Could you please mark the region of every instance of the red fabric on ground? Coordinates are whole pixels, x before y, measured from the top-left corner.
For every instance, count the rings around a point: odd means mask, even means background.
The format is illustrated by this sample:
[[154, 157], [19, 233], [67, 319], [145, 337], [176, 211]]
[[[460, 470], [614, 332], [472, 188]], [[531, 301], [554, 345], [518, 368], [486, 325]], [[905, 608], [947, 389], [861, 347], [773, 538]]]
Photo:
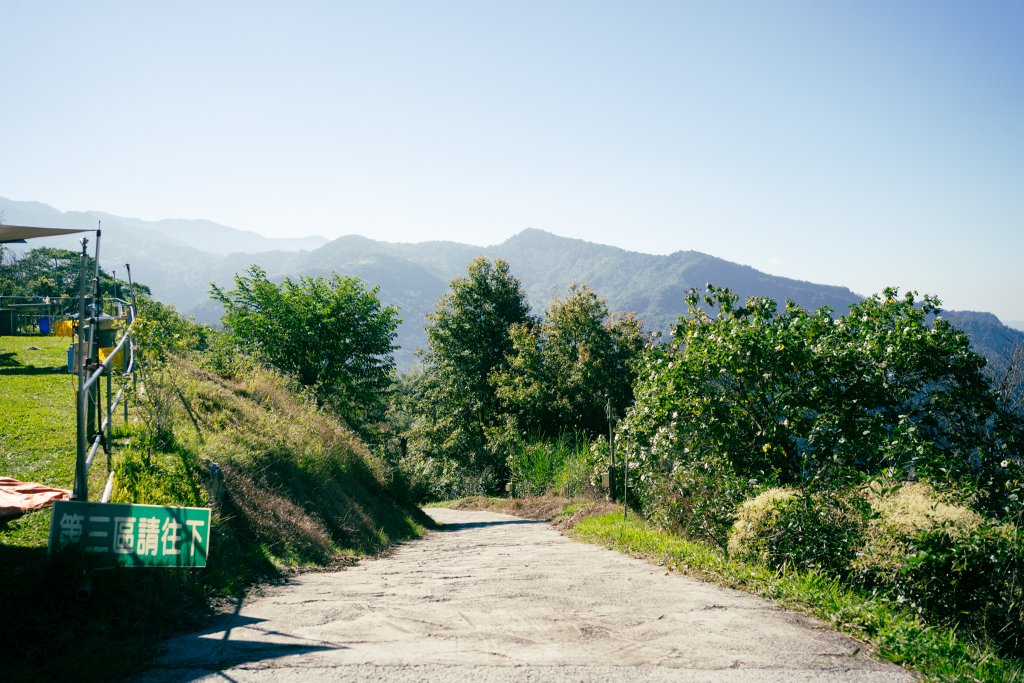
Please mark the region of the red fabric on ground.
[[0, 518], [16, 516], [26, 511], [50, 506], [55, 500], [69, 500], [72, 493], [68, 490], [52, 488], [38, 483], [24, 482], [5, 477], [0, 477]]

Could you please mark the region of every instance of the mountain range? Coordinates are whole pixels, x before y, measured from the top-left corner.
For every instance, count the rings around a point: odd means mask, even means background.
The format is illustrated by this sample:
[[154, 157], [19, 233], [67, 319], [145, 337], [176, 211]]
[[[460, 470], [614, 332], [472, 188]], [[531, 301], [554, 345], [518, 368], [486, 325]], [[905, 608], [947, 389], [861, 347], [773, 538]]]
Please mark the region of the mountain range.
[[[122, 264], [130, 262], [134, 278], [151, 286], [154, 296], [205, 323], [216, 323], [221, 313], [208, 296], [210, 282], [230, 286], [232, 275], [255, 263], [264, 268], [273, 280], [287, 276], [340, 274], [354, 276], [379, 287], [382, 302], [398, 306], [403, 322], [398, 332], [396, 360], [402, 371], [414, 366], [416, 349], [425, 346], [424, 320], [456, 276], [478, 255], [505, 259], [522, 282], [532, 307], [539, 313], [573, 283], [585, 283], [606, 299], [611, 311], [635, 311], [650, 331], [667, 331], [685, 309], [684, 296], [691, 287], [703, 288], [706, 283], [728, 287], [741, 296], [768, 296], [782, 302], [788, 299], [810, 310], [825, 305], [840, 313], [864, 297], [846, 288], [779, 277], [695, 251], [679, 251], [666, 255], [650, 255], [556, 235], [530, 228], [497, 245], [483, 247], [451, 242], [389, 243], [351, 234], [331, 241], [321, 237], [269, 238], [203, 220], [146, 221], [95, 212], [61, 212], [42, 203], [13, 201], [0, 197], [0, 214], [7, 225], [93, 228], [102, 222], [101, 266], [123, 273]], [[942, 315], [970, 333], [976, 349], [993, 360], [1015, 343], [1024, 343], [1024, 332], [1005, 326], [991, 313], [945, 311]], [[68, 238], [52, 238], [21, 246], [25, 249], [46, 244], [71, 248], [74, 242]]]

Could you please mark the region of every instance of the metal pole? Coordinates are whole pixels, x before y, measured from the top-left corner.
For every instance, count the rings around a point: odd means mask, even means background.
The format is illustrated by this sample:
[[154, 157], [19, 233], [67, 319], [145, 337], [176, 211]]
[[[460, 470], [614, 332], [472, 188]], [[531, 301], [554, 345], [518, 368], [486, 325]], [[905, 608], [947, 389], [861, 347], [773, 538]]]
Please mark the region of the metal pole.
[[[112, 373], [109, 368], [106, 372], [106, 409], [105, 418], [106, 428], [103, 435], [104, 443], [104, 449], [106, 453], [108, 462], [108, 472], [112, 466], [110, 461], [111, 455], [110, 433], [112, 428], [113, 417], [112, 414]], [[113, 363], [113, 359], [111, 359], [111, 366]]]
[[82, 249], [80, 265], [80, 283], [76, 357], [75, 360], [77, 368], [78, 382], [76, 394], [77, 445], [74, 488], [72, 498], [74, 500], [84, 501], [88, 500], [87, 483], [86, 454], [86, 434], [87, 430], [86, 417], [83, 413], [83, 398], [82, 394], [85, 381], [85, 354], [86, 346], [84, 342], [85, 328], [86, 290], [85, 277], [87, 261], [87, 238], [81, 238]]
[[630, 440], [627, 434], [627, 443], [624, 458], [624, 470], [623, 493], [623, 514], [625, 520], [628, 515], [628, 462], [630, 446]]
[[606, 404], [606, 411], [609, 427], [609, 472], [613, 468], [615, 463], [614, 454], [613, 416], [612, 411], [611, 402], [609, 397]]
[[95, 260], [95, 270], [94, 274], [97, 284], [97, 294], [99, 294], [99, 277], [100, 273], [99, 260], [100, 247], [101, 227], [101, 221], [98, 221], [98, 226], [96, 231]]
[[127, 273], [127, 278], [129, 286], [129, 292], [133, 308], [136, 308], [136, 313], [137, 315], [136, 300], [130, 267], [130, 264], [125, 264], [125, 268]]
[[[132, 321], [133, 323], [138, 314], [137, 304], [134, 289], [130, 265], [126, 262], [125, 267], [131, 306]], [[131, 375], [132, 389], [131, 394], [137, 397], [137, 386], [136, 375], [133, 361]], [[128, 421], [128, 397], [126, 394], [125, 398], [124, 413], [126, 426]], [[128, 352], [134, 359], [134, 340], [128, 340]]]
[[[90, 319], [90, 331], [88, 361], [88, 372], [92, 372], [99, 362], [99, 317], [102, 311], [99, 271], [99, 259], [101, 230], [97, 228], [94, 255], [94, 266], [92, 312]], [[98, 381], [93, 383], [89, 397], [87, 433], [87, 438], [91, 442], [99, 431], [99, 415], [101, 403], [101, 395], [100, 384]]]

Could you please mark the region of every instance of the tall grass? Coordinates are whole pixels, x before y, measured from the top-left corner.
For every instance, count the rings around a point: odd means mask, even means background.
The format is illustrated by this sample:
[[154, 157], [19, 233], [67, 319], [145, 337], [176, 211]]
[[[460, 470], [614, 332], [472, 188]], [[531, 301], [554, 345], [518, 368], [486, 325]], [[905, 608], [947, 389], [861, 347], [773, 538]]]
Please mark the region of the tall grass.
[[535, 496], [549, 493], [569, 497], [581, 495], [593, 489], [594, 461], [589, 442], [581, 435], [565, 434], [553, 439], [533, 437], [521, 443], [510, 453], [508, 462], [511, 474], [512, 496]]

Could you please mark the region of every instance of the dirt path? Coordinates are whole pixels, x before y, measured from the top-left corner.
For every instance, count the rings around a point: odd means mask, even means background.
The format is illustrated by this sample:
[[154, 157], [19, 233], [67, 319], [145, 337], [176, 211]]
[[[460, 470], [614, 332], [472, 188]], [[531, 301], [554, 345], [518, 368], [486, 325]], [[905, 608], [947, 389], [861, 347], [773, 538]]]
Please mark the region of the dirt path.
[[244, 602], [234, 616], [226, 617], [209, 630], [169, 641], [164, 655], [142, 681], [359, 680], [414, 681], [594, 681], [617, 680], [686, 681], [896, 681], [913, 679], [899, 667], [874, 661], [857, 653], [858, 644], [807, 618], [781, 610], [758, 598], [705, 584], [602, 548], [565, 539], [547, 524], [493, 513], [434, 509], [427, 512], [447, 526], [424, 539], [404, 545], [389, 557], [367, 561], [341, 572], [307, 574]]

